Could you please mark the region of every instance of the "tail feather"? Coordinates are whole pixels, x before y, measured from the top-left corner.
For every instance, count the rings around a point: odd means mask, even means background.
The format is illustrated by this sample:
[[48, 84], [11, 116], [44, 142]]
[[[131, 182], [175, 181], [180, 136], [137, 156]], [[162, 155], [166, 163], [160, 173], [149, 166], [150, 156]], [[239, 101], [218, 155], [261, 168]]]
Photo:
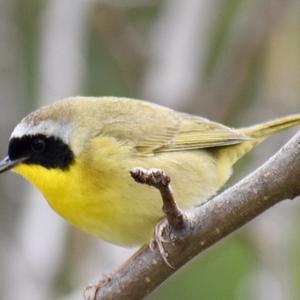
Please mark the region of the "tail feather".
[[294, 126], [300, 125], [300, 114], [296, 115], [292, 115], [280, 118], [270, 121], [249, 127], [243, 128], [238, 129], [239, 132], [248, 136], [252, 138], [252, 140], [246, 141], [239, 144], [229, 146], [225, 147], [221, 147], [216, 150], [219, 158], [219, 164], [225, 168], [232, 165], [248, 152], [255, 146], [260, 143], [267, 138], [270, 134], [287, 129]]
[[244, 134], [253, 138], [262, 138], [266, 137], [275, 132], [281, 131], [289, 128], [295, 126], [300, 125], [300, 114], [295, 114], [297, 115], [292, 115], [280, 118], [270, 121], [256, 125], [249, 127], [237, 129]]

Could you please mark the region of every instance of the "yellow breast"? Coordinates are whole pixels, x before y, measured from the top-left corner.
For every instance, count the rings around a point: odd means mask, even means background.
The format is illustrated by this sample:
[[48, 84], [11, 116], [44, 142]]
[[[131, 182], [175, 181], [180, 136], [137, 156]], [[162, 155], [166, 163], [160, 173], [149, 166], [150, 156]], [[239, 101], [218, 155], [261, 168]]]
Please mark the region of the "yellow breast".
[[[153, 206], [150, 201], [144, 208], [135, 204], [134, 195], [130, 190], [138, 185], [130, 178], [129, 172], [130, 166], [124, 167], [125, 160], [123, 158], [122, 152], [118, 151], [119, 144], [114, 141], [108, 141], [109, 139], [103, 138], [91, 145], [88, 152], [84, 152], [76, 158], [76, 161], [66, 170], [58, 169], [48, 169], [38, 165], [21, 164], [15, 167], [14, 171], [20, 174], [37, 187], [43, 194], [53, 209], [72, 224], [84, 231], [115, 243], [128, 245], [139, 244], [144, 242], [151, 237], [153, 226], [161, 214], [159, 201]], [[155, 192], [155, 197], [159, 196]], [[147, 217], [143, 219], [146, 213]], [[150, 194], [154, 194], [152, 190]]]

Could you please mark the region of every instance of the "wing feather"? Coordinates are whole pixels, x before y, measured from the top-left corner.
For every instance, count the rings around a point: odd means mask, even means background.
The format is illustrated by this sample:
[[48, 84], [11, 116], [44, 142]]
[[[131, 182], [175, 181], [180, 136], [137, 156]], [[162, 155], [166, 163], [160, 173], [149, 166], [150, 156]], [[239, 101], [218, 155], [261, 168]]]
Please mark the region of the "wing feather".
[[237, 144], [250, 139], [252, 138], [240, 133], [236, 130], [225, 126], [219, 123], [213, 122], [201, 117], [197, 117], [185, 114], [182, 114], [181, 125], [172, 144], [162, 147], [156, 150], [156, 152], [177, 151], [215, 147]]

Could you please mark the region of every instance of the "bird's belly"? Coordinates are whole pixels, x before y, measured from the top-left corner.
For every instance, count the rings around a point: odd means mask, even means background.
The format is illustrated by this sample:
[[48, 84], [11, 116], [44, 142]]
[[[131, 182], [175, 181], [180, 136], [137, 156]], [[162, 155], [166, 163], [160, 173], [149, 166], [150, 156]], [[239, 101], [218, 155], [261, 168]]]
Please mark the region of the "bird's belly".
[[[108, 191], [103, 193], [92, 196], [84, 196], [85, 203], [82, 202], [82, 198], [76, 199], [76, 197], [69, 198], [69, 195], [60, 198], [61, 204], [57, 205], [56, 197], [51, 195], [45, 196], [52, 207], [63, 217], [76, 227], [88, 233], [116, 244], [131, 246], [142, 244], [151, 238], [153, 228], [161, 213], [158, 209], [149, 211], [146, 213], [139, 209], [130, 209], [131, 205], [129, 200], [126, 207], [122, 202], [126, 202], [126, 198], [122, 193], [110, 192]], [[160, 200], [158, 196], [157, 199], [148, 199], [153, 203]], [[72, 206], [65, 203], [72, 203]], [[139, 199], [142, 201], [145, 199]]]
[[[71, 192], [65, 194], [64, 205], [56, 209], [67, 219], [76, 226], [87, 232], [117, 244], [121, 244], [130, 246], [141, 244], [148, 241], [152, 236], [155, 224], [163, 216], [162, 209], [162, 201], [159, 191], [152, 187], [136, 183], [129, 175], [129, 170], [134, 167], [139, 166], [147, 168], [161, 168], [172, 177], [172, 185], [175, 197], [180, 207], [184, 209], [191, 209], [194, 205], [202, 203], [215, 194], [228, 178], [231, 170], [230, 166], [226, 167], [226, 173], [222, 167], [222, 176], [220, 176], [220, 169], [213, 156], [210, 152], [203, 150], [157, 155], [153, 157], [136, 159], [126, 163], [126, 167], [121, 164], [115, 169], [110, 169], [110, 173], [105, 176], [85, 173], [84, 178], [77, 178], [72, 185]], [[89, 183], [77, 185], [84, 181]], [[73, 209], [69, 208], [71, 201]]]

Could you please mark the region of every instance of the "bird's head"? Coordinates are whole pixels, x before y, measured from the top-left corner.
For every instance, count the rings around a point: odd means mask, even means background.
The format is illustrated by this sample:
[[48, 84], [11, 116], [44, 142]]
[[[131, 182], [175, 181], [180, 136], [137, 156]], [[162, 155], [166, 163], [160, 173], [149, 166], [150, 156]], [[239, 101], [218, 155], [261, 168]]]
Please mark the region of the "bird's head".
[[9, 140], [7, 157], [0, 162], [0, 173], [13, 169], [20, 165], [34, 165], [43, 167], [47, 169], [68, 169], [73, 162], [75, 158], [83, 149], [89, 139], [97, 134], [97, 130], [99, 126], [89, 126], [90, 123], [94, 124], [93, 119], [95, 109], [93, 104], [96, 100], [79, 97], [74, 97], [65, 99], [48, 106], [43, 107], [31, 113], [22, 120], [14, 129]]
[[12, 133], [9, 141], [7, 157], [0, 162], [0, 172], [3, 172], [13, 168], [21, 164], [34, 165], [38, 165], [48, 169], [58, 168], [67, 169], [74, 160], [74, 154], [70, 146], [70, 136], [72, 129], [71, 123], [62, 121], [48, 119], [35, 121], [30, 115], [21, 121], [15, 128]]

